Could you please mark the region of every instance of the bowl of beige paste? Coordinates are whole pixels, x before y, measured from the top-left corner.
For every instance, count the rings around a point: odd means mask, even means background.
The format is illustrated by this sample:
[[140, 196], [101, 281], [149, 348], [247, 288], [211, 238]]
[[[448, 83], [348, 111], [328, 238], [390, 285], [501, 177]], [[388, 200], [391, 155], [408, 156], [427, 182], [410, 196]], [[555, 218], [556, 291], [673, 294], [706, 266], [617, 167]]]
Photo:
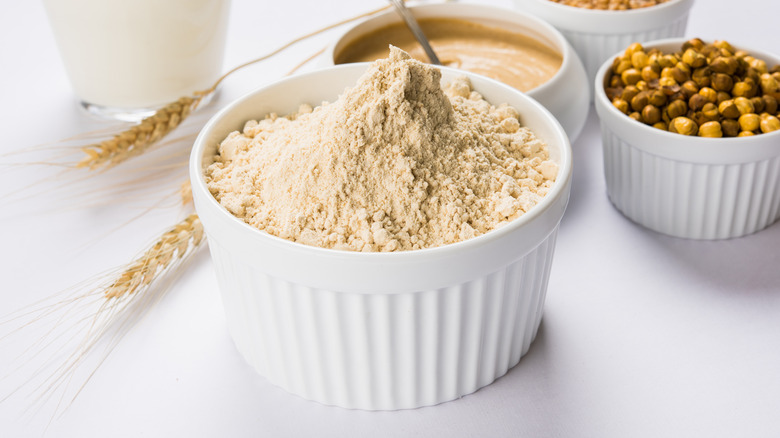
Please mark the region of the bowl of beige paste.
[[[591, 86], [580, 58], [566, 39], [556, 28], [539, 18], [519, 11], [494, 6], [456, 3], [444, 3], [409, 6], [443, 65], [483, 75], [510, 85], [537, 100], [558, 119], [573, 143], [584, 126], [590, 106]], [[421, 61], [429, 61], [422, 48], [394, 9], [365, 19], [344, 30], [326, 50], [322, 57], [324, 65], [335, 65], [353, 62], [365, 62], [387, 56], [389, 44], [399, 47]]]
[[227, 105], [207, 123], [195, 141], [189, 165], [195, 208], [205, 228], [230, 333], [239, 352], [260, 375], [293, 394], [328, 405], [369, 410], [406, 409], [438, 404], [473, 393], [508, 372], [528, 352], [541, 320], [559, 224], [568, 203], [572, 168], [571, 147], [563, 128], [546, 108], [511, 86], [472, 73], [418, 62], [396, 49], [387, 60], [334, 66], [284, 79], [258, 89]]

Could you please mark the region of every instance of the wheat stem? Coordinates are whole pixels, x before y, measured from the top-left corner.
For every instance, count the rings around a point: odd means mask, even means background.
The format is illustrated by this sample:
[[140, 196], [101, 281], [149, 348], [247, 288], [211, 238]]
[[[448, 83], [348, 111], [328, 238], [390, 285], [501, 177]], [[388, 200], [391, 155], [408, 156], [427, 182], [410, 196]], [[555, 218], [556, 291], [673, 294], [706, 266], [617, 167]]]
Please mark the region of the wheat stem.
[[312, 61], [322, 54], [328, 47], [324, 47], [314, 53], [302, 61], [287, 72], [286, 77], [293, 74], [305, 65]]

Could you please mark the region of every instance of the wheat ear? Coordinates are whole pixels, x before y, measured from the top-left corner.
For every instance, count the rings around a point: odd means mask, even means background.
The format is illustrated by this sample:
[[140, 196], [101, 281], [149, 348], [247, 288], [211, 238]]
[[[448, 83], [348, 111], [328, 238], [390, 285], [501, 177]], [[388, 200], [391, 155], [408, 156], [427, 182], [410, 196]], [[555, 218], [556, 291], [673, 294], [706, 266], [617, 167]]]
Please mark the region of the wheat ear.
[[91, 169], [106, 168], [116, 165], [131, 157], [142, 153], [156, 142], [161, 139], [179, 125], [198, 105], [203, 99], [204, 95], [197, 95], [193, 97], [184, 97], [159, 109], [152, 115], [144, 119], [138, 124], [116, 135], [110, 139], [83, 147], [82, 151], [87, 155], [75, 166], [79, 168], [87, 167]]
[[236, 66], [218, 78], [214, 84], [208, 89], [196, 92], [193, 97], [184, 97], [159, 109], [152, 115], [142, 120], [139, 124], [117, 134], [113, 138], [81, 148], [85, 155], [76, 165], [77, 168], [100, 169], [106, 169], [114, 166], [131, 157], [142, 153], [180, 124], [206, 97], [212, 95], [224, 79], [233, 73], [239, 70], [269, 58], [281, 52], [297, 43], [342, 25], [380, 12], [389, 8], [389, 5], [381, 8], [337, 22], [294, 39], [267, 54]]
[[164, 271], [172, 261], [184, 256], [191, 247], [195, 248], [199, 246], [203, 238], [203, 228], [199, 218], [196, 214], [192, 214], [166, 232], [140, 257], [133, 261], [105, 291], [104, 293], [107, 298], [114, 298], [133, 293], [139, 288], [149, 286], [155, 279], [158, 273]]
[[[0, 337], [0, 341], [24, 329], [44, 328], [43, 336], [25, 348], [9, 375], [18, 373], [27, 374], [26, 382], [4, 395], [0, 394], [0, 404], [7, 401], [17, 393], [29, 386], [39, 408], [52, 398], [57, 399], [54, 415], [71, 404], [121, 340], [140, 319], [166, 292], [180, 269], [204, 243], [203, 228], [196, 214], [192, 214], [165, 232], [143, 253], [129, 264], [105, 274], [100, 275], [0, 319], [0, 326], [13, 321], [28, 320], [20, 328]], [[72, 385], [80, 367], [86, 365], [91, 352], [99, 354], [90, 363], [94, 365], [76, 389]]]

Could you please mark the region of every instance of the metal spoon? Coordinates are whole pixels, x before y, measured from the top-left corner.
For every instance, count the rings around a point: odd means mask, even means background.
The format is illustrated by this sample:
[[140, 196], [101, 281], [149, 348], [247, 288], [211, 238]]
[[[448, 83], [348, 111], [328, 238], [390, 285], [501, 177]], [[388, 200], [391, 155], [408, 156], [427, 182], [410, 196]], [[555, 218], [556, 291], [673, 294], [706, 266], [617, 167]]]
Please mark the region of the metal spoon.
[[392, 5], [394, 6], [405, 22], [407, 26], [425, 51], [431, 63], [437, 65], [441, 65], [441, 63], [423, 32], [419, 24], [404, 3], [403, 0], [389, 0]]

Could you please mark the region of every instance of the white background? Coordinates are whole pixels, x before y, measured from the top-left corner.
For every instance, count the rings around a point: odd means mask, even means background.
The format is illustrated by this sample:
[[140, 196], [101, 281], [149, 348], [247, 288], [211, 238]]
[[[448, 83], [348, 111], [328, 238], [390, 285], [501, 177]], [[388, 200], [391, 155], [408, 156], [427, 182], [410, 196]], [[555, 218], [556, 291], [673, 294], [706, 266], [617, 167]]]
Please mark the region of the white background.
[[[42, 334], [22, 327], [25, 318], [0, 325], [0, 359], [0, 398], [21, 385], [21, 390], [0, 404], [0, 437], [46, 436], [59, 437], [371, 436], [470, 437], [659, 437], [663, 436], [780, 437], [780, 223], [750, 236], [724, 241], [691, 241], [663, 236], [635, 225], [615, 210], [606, 197], [597, 115], [591, 107], [586, 129], [573, 145], [575, 166], [571, 200], [560, 230], [541, 330], [529, 353], [507, 375], [472, 395], [437, 406], [398, 412], [362, 412], [329, 407], [301, 399], [271, 385], [243, 362], [227, 333], [211, 261], [204, 247], [169, 291], [125, 337], [63, 414], [52, 419], [56, 406], [51, 400], [36, 411], [24, 377], [41, 356], [16, 373], [17, 357]], [[88, 117], [76, 106], [40, 1], [1, 1], [0, 11], [0, 167], [0, 316], [8, 313], [125, 263], [189, 210], [176, 206], [177, 183], [184, 181], [187, 138], [155, 153], [140, 168], [177, 153], [179, 166], [170, 171], [171, 179], [149, 179], [154, 188], [132, 197], [114, 185], [133, 176], [123, 168], [77, 182], [85, 174], [30, 163], [31, 159], [50, 161], [62, 148], [21, 155], [7, 155], [89, 131], [114, 126]], [[290, 39], [340, 19], [385, 5], [379, 0], [269, 2], [234, 0], [225, 66], [231, 66], [267, 52]], [[777, 53], [780, 3], [763, 0], [698, 0], [692, 11], [686, 36], [716, 39]], [[280, 77], [305, 58], [334, 39], [332, 31], [229, 78], [212, 106], [196, 114], [179, 132], [191, 136], [216, 109], [249, 90]], [[71, 388], [78, 388], [95, 365], [88, 361], [75, 377]], [[163, 200], [169, 203], [144, 213], [144, 207]], [[512, 8], [510, 2], [489, 2]]]

